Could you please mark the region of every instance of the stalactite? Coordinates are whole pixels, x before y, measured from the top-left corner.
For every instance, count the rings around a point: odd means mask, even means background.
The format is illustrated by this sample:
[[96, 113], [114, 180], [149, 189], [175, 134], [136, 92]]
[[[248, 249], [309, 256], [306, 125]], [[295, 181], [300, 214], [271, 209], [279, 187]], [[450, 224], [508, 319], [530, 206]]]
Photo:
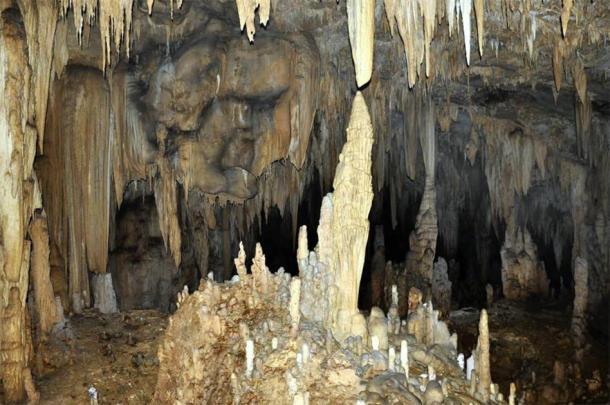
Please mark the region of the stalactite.
[[373, 66], [374, 35], [375, 31], [375, 2], [368, 0], [347, 0], [347, 8], [349, 35], [356, 74], [356, 81], [359, 89], [367, 84], [371, 78]]
[[157, 164], [159, 176], [155, 179], [154, 190], [156, 204], [159, 217], [160, 227], [166, 249], [171, 253], [176, 266], [179, 266], [181, 262], [181, 232], [178, 214], [178, 202], [177, 187], [174, 172], [169, 162], [164, 156], [165, 146], [165, 142], [167, 135], [167, 130], [163, 127], [157, 128], [157, 139], [160, 146], [160, 156], [157, 161]]
[[115, 69], [110, 80], [110, 88], [113, 119], [114, 126], [112, 130], [112, 176], [114, 183], [114, 190], [117, 206], [121, 206], [125, 188], [130, 181], [147, 179], [150, 170], [146, 167], [153, 160], [154, 152], [146, 138], [146, 134], [139, 112], [133, 102], [129, 102], [130, 91], [134, 86], [133, 79], [124, 69]]
[[268, 22], [270, 13], [270, 0], [236, 0], [237, 8], [240, 22], [239, 22], [241, 31], [246, 27], [246, 33], [250, 42], [254, 42], [254, 36], [256, 31], [255, 26], [255, 14], [258, 8], [260, 25], [266, 26]]
[[491, 119], [487, 117], [474, 117], [475, 124], [480, 125], [485, 135], [484, 166], [491, 199], [492, 211], [495, 217], [508, 221], [513, 214], [513, 209], [515, 202], [515, 196], [523, 196], [527, 194], [531, 185], [534, 167], [539, 163], [543, 164], [543, 145], [536, 145], [532, 135], [524, 133], [524, 129], [519, 127], [515, 128], [513, 121], [498, 119]]
[[552, 58], [553, 66], [553, 72], [555, 87], [557, 94], [560, 90], [562, 85], [563, 73], [563, 60], [565, 47], [565, 43], [563, 39], [556, 42], [553, 47], [553, 60]]
[[450, 39], [453, 33], [454, 29], [454, 25], [456, 22], [456, 0], [446, 0], [446, 17], [448, 21], [449, 33], [449, 35]]
[[576, 129], [578, 156], [588, 161], [591, 155], [590, 151], [591, 139], [591, 121], [592, 117], [591, 102], [587, 88], [587, 77], [582, 63], [578, 60], [573, 66], [572, 72], [574, 83], [577, 93], [577, 100], [575, 101], [576, 117]]
[[562, 32], [563, 36], [565, 37], [566, 35], [571, 12], [573, 5], [574, 0], [562, 0], [561, 24]]
[[35, 107], [36, 125], [38, 136], [38, 149], [42, 153], [43, 147], [46, 114], [52, 63], [54, 56], [54, 42], [58, 16], [58, 10], [53, 1], [35, 2], [31, 0], [18, 0], [20, 10], [24, 18], [28, 47], [29, 60], [37, 62], [31, 64]]
[[460, 8], [462, 19], [465, 49], [467, 65], [470, 66], [470, 53], [471, 31], [471, 20], [472, 0], [460, 0]]
[[479, 54], [482, 58], [483, 54], [484, 40], [484, 0], [474, 0], [474, 4], [477, 27], [478, 40]]
[[103, 59], [103, 65], [100, 67], [104, 69], [110, 64], [112, 49], [112, 43], [113, 41], [118, 53], [123, 39], [128, 56], [129, 55], [131, 22], [132, 16], [133, 0], [120, 0], [116, 1], [108, 0], [103, 0], [99, 2], [96, 0], [61, 0], [61, 9], [65, 17], [70, 6], [73, 10], [75, 27], [79, 35], [82, 35], [84, 23], [93, 23], [96, 12], [98, 14], [100, 29]]

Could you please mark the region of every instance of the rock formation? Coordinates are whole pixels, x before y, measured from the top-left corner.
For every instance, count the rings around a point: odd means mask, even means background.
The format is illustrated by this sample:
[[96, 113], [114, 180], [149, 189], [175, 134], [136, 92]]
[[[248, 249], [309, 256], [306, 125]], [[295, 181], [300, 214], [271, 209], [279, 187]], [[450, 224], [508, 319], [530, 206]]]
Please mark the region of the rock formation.
[[578, 364], [582, 363], [584, 351], [584, 340], [586, 333], [587, 321], [586, 316], [586, 312], [588, 300], [588, 265], [587, 260], [577, 256], [574, 266], [574, 297], [571, 327], [573, 336], [575, 349], [575, 359]]
[[362, 94], [358, 92], [354, 98], [347, 133], [347, 139], [339, 159], [333, 184], [334, 190], [332, 197], [333, 210], [331, 234], [319, 234], [319, 239], [332, 238], [332, 261], [330, 265], [335, 287], [331, 294], [330, 322], [333, 333], [340, 342], [351, 333], [344, 328], [350, 324], [348, 320], [358, 315], [358, 296], [364, 261], [364, 255], [368, 238], [369, 223], [368, 218], [373, 196], [371, 174], [371, 150], [373, 143], [373, 133], [368, 109]]
[[31, 221], [29, 229], [29, 233], [32, 243], [31, 269], [32, 283], [34, 290], [37, 320], [39, 329], [39, 333], [43, 336], [49, 333], [52, 329], [55, 323], [64, 318], [62, 314], [58, 314], [56, 310], [56, 304], [50, 277], [50, 271], [49, 254], [50, 256], [48, 230], [46, 216], [43, 211], [35, 214]]
[[347, 0], [347, 9], [349, 36], [356, 75], [357, 88], [361, 88], [369, 82], [371, 78], [373, 67], [374, 36], [375, 30], [375, 2], [368, 0]]
[[0, 234], [2, 242], [0, 253], [0, 370], [6, 401], [21, 401], [25, 399], [24, 376], [29, 373], [29, 363], [31, 347], [31, 336], [26, 325], [27, 312], [25, 307], [29, 276], [31, 243], [25, 240], [28, 222], [35, 208], [41, 208], [40, 193], [35, 174], [32, 169], [32, 161], [35, 154], [37, 139], [36, 129], [28, 124], [28, 118], [33, 114], [28, 91], [32, 77], [28, 62], [26, 35], [18, 13], [11, 10], [6, 11], [2, 8], [0, 24], [0, 87], [3, 97], [0, 112], [0, 170], [2, 177], [0, 184]]
[[539, 261], [536, 245], [533, 242], [530, 234], [527, 229], [523, 230], [519, 229], [515, 232], [507, 229], [503, 246], [501, 251], [502, 265], [502, 283], [504, 296], [509, 299], [514, 300], [524, 300], [531, 296], [536, 296], [546, 297], [549, 293], [549, 284], [543, 262]]
[[438, 222], [436, 210], [436, 192], [435, 187], [436, 165], [436, 141], [433, 104], [429, 100], [422, 111], [423, 131], [420, 135], [420, 140], [424, 158], [424, 164], [426, 173], [423, 194], [416, 220], [415, 228], [409, 237], [409, 251], [406, 258], [406, 274], [412, 283], [426, 294], [431, 293], [433, 273], [433, 264], [436, 253], [436, 245], [438, 233]]
[[479, 335], [477, 340], [477, 344], [475, 352], [475, 362], [474, 375], [472, 376], [475, 386], [475, 391], [476, 395], [484, 404], [490, 400], [490, 392], [492, 383], [490, 369], [490, 341], [488, 323], [488, 315], [486, 309], [481, 310], [479, 325]]
[[432, 278], [432, 298], [437, 308], [444, 314], [448, 314], [451, 309], [451, 304], [452, 284], [448, 276], [448, 269], [446, 261], [442, 258], [439, 258], [434, 264]]

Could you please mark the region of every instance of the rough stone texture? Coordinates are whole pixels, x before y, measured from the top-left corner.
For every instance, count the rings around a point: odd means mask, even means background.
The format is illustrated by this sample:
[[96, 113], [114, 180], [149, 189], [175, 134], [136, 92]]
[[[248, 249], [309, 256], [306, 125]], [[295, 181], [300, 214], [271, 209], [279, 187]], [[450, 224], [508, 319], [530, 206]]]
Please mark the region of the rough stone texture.
[[31, 274], [34, 291], [38, 327], [38, 331], [41, 337], [49, 333], [52, 329], [55, 323], [63, 319], [63, 313], [57, 314], [54, 292], [50, 277], [49, 248], [49, 240], [46, 216], [43, 211], [35, 214], [31, 221], [29, 229], [29, 234], [32, 241]]
[[588, 301], [588, 264], [586, 260], [578, 256], [575, 261], [574, 284], [574, 297], [572, 318], [571, 327], [573, 335], [575, 350], [575, 359], [577, 364], [582, 363], [583, 359], [584, 343], [586, 333], [587, 321], [586, 313]]
[[351, 332], [344, 328], [349, 326], [349, 320], [358, 313], [358, 296], [365, 255], [369, 226], [368, 217], [373, 198], [371, 173], [371, 150], [374, 138], [368, 109], [362, 95], [359, 91], [354, 98], [347, 133], [347, 140], [340, 155], [333, 184], [333, 220], [330, 234], [319, 235], [320, 239], [327, 237], [332, 238], [333, 246], [331, 267], [334, 277], [335, 288], [331, 294], [330, 321], [334, 336], [342, 342]]
[[507, 229], [503, 246], [501, 251], [502, 265], [502, 283], [504, 296], [509, 299], [514, 300], [524, 300], [531, 296], [537, 296], [546, 297], [549, 293], [549, 284], [543, 262], [539, 261], [537, 249], [527, 229], [523, 231], [519, 228], [515, 233]]
[[368, 0], [347, 0], [347, 16], [350, 42], [355, 69], [356, 80], [358, 88], [365, 86], [371, 79], [373, 67], [374, 36], [375, 30], [375, 2]]
[[28, 91], [32, 74], [28, 64], [28, 51], [26, 33], [21, 16], [17, 10], [2, 7], [0, 19], [0, 89], [3, 96], [0, 106], [0, 171], [2, 175], [0, 182], [0, 372], [6, 400], [12, 402], [23, 401], [26, 395], [25, 378], [30, 372], [31, 336], [27, 321], [29, 315], [25, 308], [30, 265], [30, 242], [25, 240], [28, 224], [34, 208], [41, 207], [40, 192], [32, 166], [37, 140], [36, 130], [27, 123], [33, 114]]
[[435, 306], [444, 314], [448, 314], [451, 309], [451, 304], [452, 284], [448, 276], [448, 270], [447, 263], [443, 258], [439, 258], [434, 264], [432, 279], [432, 296]]
[[[424, 398], [439, 398], [438, 387], [433, 385], [426, 396], [418, 378], [405, 378], [405, 371], [397, 364], [389, 371], [386, 356], [383, 352], [358, 345], [359, 335], [348, 337], [348, 346], [340, 345], [324, 327], [323, 323], [302, 317], [297, 334], [290, 333], [293, 326], [289, 307], [292, 282], [290, 276], [281, 272], [272, 275], [265, 267], [254, 269], [262, 256], [253, 260], [252, 273], [243, 273], [238, 280], [221, 284], [204, 278], [198, 290], [191, 295], [187, 292], [178, 294], [179, 309], [170, 319], [164, 340], [159, 350], [160, 366], [154, 401], [158, 403], [213, 401], [224, 403], [264, 403], [268, 402], [291, 403], [339, 403], [391, 401], [398, 403], [426, 403]], [[431, 306], [423, 311], [433, 317], [408, 321], [417, 323], [416, 329], [425, 329], [430, 322], [428, 344], [422, 343], [404, 331], [388, 332], [384, 313], [378, 309], [369, 321], [369, 332], [377, 330], [374, 324], [381, 320], [388, 347], [406, 346], [405, 338], [409, 340], [409, 361], [402, 361], [407, 352], [401, 356], [401, 365], [408, 364], [414, 374], [433, 368], [438, 377], [443, 379], [445, 394], [441, 393], [448, 401], [476, 403], [476, 399], [468, 393], [468, 384], [455, 359], [455, 347], [444, 323], [435, 320]], [[249, 344], [253, 349], [248, 356], [246, 348]], [[504, 403], [500, 398], [493, 398], [498, 403]], [[244, 258], [237, 261], [241, 267]]]
[[97, 308], [101, 313], [108, 314], [118, 312], [118, 308], [116, 296], [111, 273], [106, 273], [104, 274], [97, 274], [92, 277], [92, 286], [94, 302], [94, 308]]

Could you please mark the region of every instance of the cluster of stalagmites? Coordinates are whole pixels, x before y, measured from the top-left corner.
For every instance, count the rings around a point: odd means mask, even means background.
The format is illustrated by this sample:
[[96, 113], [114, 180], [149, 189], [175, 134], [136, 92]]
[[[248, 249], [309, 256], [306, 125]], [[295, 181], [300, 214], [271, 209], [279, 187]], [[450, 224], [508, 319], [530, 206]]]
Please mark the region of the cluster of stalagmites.
[[179, 308], [170, 320], [164, 341], [159, 351], [160, 368], [155, 398], [159, 403], [206, 403], [210, 401], [221, 403], [275, 403], [290, 404], [325, 403], [423, 403], [502, 403], [504, 399], [497, 386], [491, 382], [489, 370], [489, 337], [486, 312], [481, 313], [479, 342], [473, 356], [466, 362], [463, 355], [457, 353], [457, 335], [450, 335], [446, 324], [438, 319], [438, 311], [434, 310], [431, 303], [418, 303], [403, 322], [395, 315], [398, 302], [394, 302], [387, 316], [376, 306], [361, 324], [352, 324], [357, 330], [342, 341], [337, 339], [323, 321], [338, 303], [311, 300], [312, 296], [327, 294], [330, 285], [314, 250], [301, 262], [309, 268], [300, 272], [300, 277], [292, 277], [281, 269], [272, 274], [265, 264], [265, 257], [259, 244], [248, 273], [245, 252], [241, 250], [235, 262], [239, 275], [221, 285], [210, 279], [202, 279], [198, 291], [189, 295], [187, 290], [178, 296]]
[[165, 338], [159, 350], [160, 367], [155, 397], [157, 403], [275, 403], [290, 404], [327, 403], [406, 403], [419, 404], [462, 403], [501, 403], [505, 400], [490, 378], [489, 337], [486, 311], [481, 313], [479, 340], [475, 351], [465, 364], [463, 355], [457, 353], [457, 341], [430, 302], [422, 303], [422, 295], [414, 288], [409, 296], [407, 317], [402, 321], [398, 313], [399, 297], [397, 286], [392, 287], [392, 298], [387, 316], [379, 307], [373, 307], [367, 319], [356, 307], [368, 231], [368, 213], [372, 199], [370, 172], [372, 133], [368, 111], [362, 95], [358, 93], [354, 99], [346, 144], [341, 155], [334, 184], [334, 193], [324, 197], [317, 234], [319, 243], [313, 251], [309, 251], [306, 226], [300, 229], [297, 256], [300, 277], [292, 277], [281, 269], [272, 274], [267, 266], [262, 249], [258, 244], [248, 273], [246, 254], [242, 245], [235, 261], [237, 276], [221, 285], [209, 278], [201, 281], [198, 291], [190, 295], [186, 289], [178, 297], [178, 310], [170, 319]]

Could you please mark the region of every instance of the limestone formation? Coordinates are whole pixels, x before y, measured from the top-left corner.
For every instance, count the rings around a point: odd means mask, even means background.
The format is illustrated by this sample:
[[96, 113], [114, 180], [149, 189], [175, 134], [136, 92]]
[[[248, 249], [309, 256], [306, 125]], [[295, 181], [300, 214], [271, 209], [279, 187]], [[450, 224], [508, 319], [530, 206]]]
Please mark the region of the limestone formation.
[[265, 27], [268, 22], [270, 13], [271, 1], [269, 0], [236, 0], [237, 7], [240, 23], [240, 29], [243, 31], [245, 27], [247, 36], [250, 42], [254, 42], [254, 36], [256, 31], [255, 26], [255, 14], [258, 10], [260, 24]]
[[98, 309], [102, 313], [106, 314], [118, 312], [118, 308], [116, 295], [111, 274], [109, 273], [105, 273], [103, 274], [98, 274], [93, 276], [92, 283], [92, 287], [94, 298], [94, 307]]
[[444, 314], [448, 314], [451, 309], [451, 302], [452, 284], [448, 276], [448, 269], [446, 261], [440, 257], [434, 264], [432, 278], [432, 297], [436, 307]]
[[39, 190], [31, 162], [35, 153], [37, 140], [36, 130], [28, 124], [31, 108], [29, 91], [31, 73], [28, 63], [26, 35], [19, 14], [13, 10], [4, 11], [3, 6], [0, 21], [0, 89], [3, 96], [0, 102], [0, 172], [2, 176], [0, 183], [0, 323], [0, 373], [6, 401], [14, 402], [25, 400], [24, 373], [29, 372], [29, 367], [31, 344], [30, 335], [26, 328], [26, 312], [25, 307], [30, 265], [30, 242], [25, 240], [28, 223], [34, 209], [41, 206]]
[[358, 92], [353, 100], [349, 124], [347, 128], [347, 139], [340, 156], [333, 184], [333, 216], [330, 235], [318, 235], [320, 239], [327, 237], [332, 238], [333, 247], [331, 267], [336, 288], [331, 292], [331, 305], [330, 309], [331, 329], [336, 338], [341, 341], [350, 335], [349, 320], [358, 315], [358, 297], [369, 227], [368, 217], [373, 197], [371, 173], [371, 150], [373, 143], [372, 125], [364, 97]]
[[436, 191], [435, 187], [436, 165], [436, 144], [434, 111], [432, 103], [429, 99], [424, 108], [422, 119], [424, 131], [419, 135], [424, 158], [424, 163], [426, 174], [424, 186], [424, 191], [417, 216], [415, 228], [409, 236], [409, 251], [406, 258], [406, 273], [411, 282], [425, 294], [431, 293], [433, 273], [433, 264], [436, 253], [436, 245], [438, 233], [438, 222], [436, 208]]
[[572, 317], [571, 328], [574, 341], [575, 351], [575, 359], [577, 363], [582, 363], [584, 352], [584, 343], [587, 325], [586, 312], [588, 301], [588, 271], [589, 269], [587, 260], [578, 256], [574, 263], [574, 297]]
[[548, 296], [549, 288], [549, 284], [543, 262], [539, 261], [538, 257], [537, 248], [532, 239], [530, 234], [527, 229], [523, 230], [519, 229], [512, 232], [507, 229], [503, 246], [501, 251], [502, 265], [502, 283], [504, 296], [509, 299], [514, 300], [524, 300], [531, 296], [537, 295], [543, 297]]
[[31, 272], [35, 298], [36, 311], [39, 329], [39, 333], [43, 336], [49, 333], [57, 321], [63, 319], [63, 313], [58, 314], [56, 310], [56, 304], [50, 277], [49, 248], [49, 242], [47, 220], [44, 211], [35, 214], [30, 223], [29, 232], [32, 243]]
[[490, 369], [490, 353], [489, 338], [488, 317], [486, 309], [481, 310], [479, 325], [479, 334], [477, 342], [477, 346], [475, 352], [475, 358], [474, 375], [473, 379], [476, 389], [476, 396], [480, 398], [481, 401], [486, 402], [490, 400], [490, 387], [492, 383]]
[[373, 67], [374, 36], [375, 30], [375, 2], [371, 0], [347, 0], [347, 7], [349, 36], [356, 75], [356, 80], [358, 88], [365, 86], [371, 79]]

